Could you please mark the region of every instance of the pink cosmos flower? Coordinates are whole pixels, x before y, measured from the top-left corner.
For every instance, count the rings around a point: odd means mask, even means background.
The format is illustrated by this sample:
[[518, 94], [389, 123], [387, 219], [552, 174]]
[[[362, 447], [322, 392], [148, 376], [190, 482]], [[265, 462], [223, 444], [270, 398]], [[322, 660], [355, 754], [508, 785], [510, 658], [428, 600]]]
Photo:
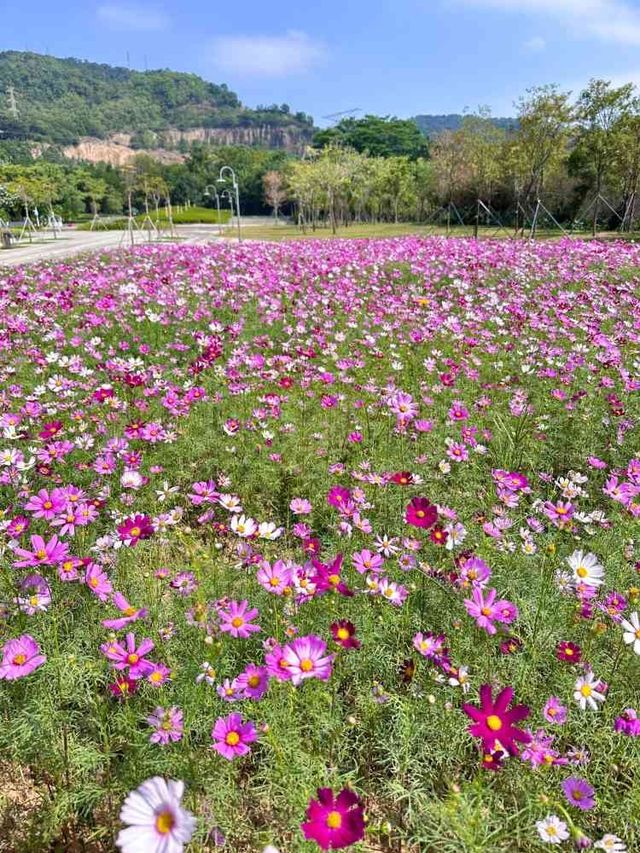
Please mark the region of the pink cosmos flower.
[[38, 612], [46, 612], [48, 606], [51, 602], [51, 590], [49, 584], [43, 576], [38, 574], [34, 574], [26, 576], [20, 585], [20, 595], [17, 597], [16, 602], [20, 610], [30, 616]]
[[238, 690], [241, 691], [243, 698], [247, 698], [255, 700], [259, 700], [264, 696], [268, 689], [269, 681], [269, 674], [266, 667], [253, 664], [249, 664], [244, 671], [236, 678], [234, 683]]
[[28, 511], [32, 512], [34, 518], [42, 518], [46, 520], [51, 520], [60, 512], [64, 510], [66, 506], [66, 498], [62, 489], [53, 489], [50, 494], [46, 489], [41, 489], [36, 495], [32, 495], [24, 508]]
[[48, 565], [55, 565], [63, 561], [68, 554], [69, 549], [67, 544], [59, 541], [57, 536], [53, 536], [47, 543], [40, 535], [34, 535], [30, 537], [32, 551], [22, 548], [16, 548], [14, 553], [24, 558], [13, 563], [15, 568]]
[[253, 633], [261, 630], [259, 625], [252, 624], [252, 620], [258, 616], [259, 612], [257, 608], [248, 609], [250, 605], [246, 599], [240, 602], [230, 601], [225, 609], [220, 610], [220, 631], [228, 633], [233, 637], [244, 639], [248, 637]]
[[380, 571], [384, 564], [384, 560], [381, 555], [374, 553], [367, 549], [352, 554], [352, 559], [354, 567], [360, 574], [364, 574], [369, 571], [374, 572]]
[[285, 656], [285, 649], [276, 643], [265, 656], [265, 662], [268, 673], [271, 677], [275, 678], [280, 681], [287, 681], [291, 680], [290, 666], [288, 661]]
[[304, 680], [310, 678], [317, 678], [324, 681], [330, 679], [334, 654], [327, 654], [327, 644], [322, 638], [316, 635], [309, 635], [295, 639], [291, 644], [284, 647], [283, 654], [292, 683], [297, 686]]
[[230, 761], [239, 756], [247, 755], [250, 751], [249, 744], [257, 740], [257, 730], [251, 721], [243, 722], [242, 716], [238, 713], [232, 713], [225, 718], [221, 717], [217, 720], [211, 733], [214, 742], [212, 748], [225, 758]]
[[555, 696], [550, 696], [543, 708], [542, 713], [547, 722], [562, 725], [567, 719], [568, 710], [566, 706], [563, 706], [559, 698]]
[[138, 620], [138, 619], [145, 618], [148, 613], [147, 608], [136, 608], [130, 605], [121, 592], [114, 592], [112, 602], [123, 614], [123, 616], [115, 619], [102, 620], [102, 625], [106, 628], [117, 631], [129, 624]]
[[293, 580], [293, 573], [291, 568], [282, 560], [278, 560], [272, 564], [265, 560], [256, 574], [256, 578], [263, 588], [273, 594], [282, 595], [288, 590], [290, 590]]
[[84, 581], [91, 591], [103, 602], [107, 601], [112, 592], [112, 584], [103, 568], [97, 563], [92, 563], [86, 568]]
[[38, 643], [27, 633], [17, 638], [6, 642], [2, 651], [2, 660], [0, 664], [0, 679], [13, 680], [27, 676], [46, 662], [46, 656], [41, 654]]
[[307, 499], [301, 498], [294, 498], [290, 503], [290, 508], [291, 512], [295, 515], [303, 515], [310, 514], [312, 510], [311, 502]]
[[154, 649], [154, 643], [150, 638], [143, 639], [138, 648], [136, 648], [136, 642], [134, 633], [127, 633], [125, 640], [126, 646], [114, 641], [101, 645], [100, 649], [107, 659], [111, 661], [114, 669], [123, 670], [129, 667], [129, 676], [134, 679], [144, 677], [153, 665], [150, 661], [144, 659], [146, 655]]
[[176, 742], [182, 739], [183, 733], [183, 712], [177, 707], [174, 706], [167, 709], [161, 707], [157, 707], [152, 714], [147, 717], [147, 723], [155, 729], [148, 740], [152, 743], [156, 743], [162, 745], [166, 745], [171, 742]]
[[498, 619], [498, 610], [494, 603], [498, 592], [493, 587], [483, 591], [480, 587], [472, 587], [472, 599], [465, 599], [463, 603], [469, 615], [476, 620], [477, 626], [485, 630], [491, 635], [495, 634], [497, 630], [493, 622]]

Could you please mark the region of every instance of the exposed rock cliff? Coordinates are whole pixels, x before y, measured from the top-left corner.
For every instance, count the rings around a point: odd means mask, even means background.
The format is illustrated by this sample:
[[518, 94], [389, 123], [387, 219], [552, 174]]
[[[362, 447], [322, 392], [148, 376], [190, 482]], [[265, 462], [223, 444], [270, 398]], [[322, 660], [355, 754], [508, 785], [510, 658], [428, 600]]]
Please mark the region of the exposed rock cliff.
[[212, 145], [243, 145], [268, 148], [279, 148], [294, 153], [301, 153], [305, 145], [309, 143], [312, 133], [294, 125], [287, 127], [274, 127], [266, 124], [253, 126], [220, 128], [194, 128], [186, 130], [170, 129], [157, 134], [157, 147], [144, 149], [131, 147], [132, 135], [125, 133], [113, 133], [106, 139], [99, 139], [95, 137], [84, 137], [77, 144], [64, 147], [63, 152], [66, 157], [92, 162], [106, 162], [116, 166], [122, 166], [131, 161], [137, 154], [145, 153], [164, 163], [174, 163], [183, 161], [185, 156], [178, 151], [179, 147], [196, 142], [200, 142]]

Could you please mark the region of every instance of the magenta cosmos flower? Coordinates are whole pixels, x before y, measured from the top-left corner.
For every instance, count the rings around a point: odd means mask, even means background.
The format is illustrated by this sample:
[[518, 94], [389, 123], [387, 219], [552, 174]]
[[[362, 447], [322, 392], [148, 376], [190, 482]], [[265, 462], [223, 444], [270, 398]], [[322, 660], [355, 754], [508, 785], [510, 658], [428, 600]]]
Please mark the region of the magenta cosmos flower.
[[330, 565], [325, 564], [313, 558], [312, 563], [316, 573], [312, 576], [311, 581], [315, 584], [318, 595], [328, 591], [335, 591], [346, 597], [352, 597], [354, 594], [342, 579], [341, 574], [342, 569], [343, 555], [339, 554]]
[[194, 816], [180, 806], [185, 784], [181, 781], [166, 781], [160, 777], [155, 777], [146, 781], [136, 790], [128, 794], [120, 813], [120, 820], [129, 826], [119, 832], [116, 842], [117, 847], [124, 853], [138, 853], [143, 850], [147, 853], [180, 853], [191, 838], [196, 824]]
[[42, 655], [37, 642], [27, 633], [15, 639], [10, 640], [3, 646], [2, 659], [0, 666], [0, 679], [14, 680], [28, 675], [46, 662], [46, 656]]
[[225, 718], [221, 717], [217, 720], [211, 733], [214, 742], [212, 748], [229, 761], [236, 757], [245, 755], [250, 752], [250, 743], [256, 741], [257, 737], [256, 728], [251, 721], [243, 722], [242, 716], [238, 713], [232, 713]]
[[364, 837], [364, 810], [361, 801], [353, 791], [344, 788], [336, 797], [330, 788], [322, 788], [317, 790], [317, 799], [311, 799], [306, 812], [307, 821], [301, 825], [305, 838], [316, 842], [322, 850], [342, 849], [358, 842]]
[[259, 625], [252, 624], [252, 620], [258, 616], [259, 612], [257, 608], [248, 609], [249, 605], [247, 599], [240, 602], [233, 601], [229, 602], [228, 608], [220, 611], [220, 631], [229, 633], [233, 638], [248, 638], [250, 634], [261, 630]]
[[121, 539], [126, 545], [135, 546], [141, 540], [150, 538], [154, 532], [153, 524], [148, 516], [144, 515], [137, 515], [132, 518], [127, 519], [116, 528]]
[[529, 708], [523, 705], [517, 705], [508, 709], [514, 694], [513, 688], [507, 686], [499, 693], [494, 701], [492, 697], [492, 689], [490, 684], [483, 684], [480, 688], [480, 707], [466, 703], [462, 706], [464, 711], [474, 722], [469, 727], [469, 732], [475, 737], [481, 738], [484, 750], [490, 754], [498, 750], [508, 751], [511, 755], [518, 755], [518, 749], [515, 742], [529, 743], [531, 739], [530, 734], [514, 726], [514, 724], [528, 717], [530, 712]]
[[420, 497], [414, 497], [406, 508], [405, 517], [406, 523], [423, 529], [427, 529], [431, 527], [436, 523], [438, 516], [437, 507], [430, 503], [428, 499]]
[[331, 674], [334, 655], [326, 654], [327, 644], [322, 638], [316, 635], [309, 635], [295, 639], [291, 644], [284, 647], [282, 656], [286, 664], [286, 668], [293, 684], [297, 686], [304, 680], [310, 678], [317, 678], [324, 681], [328, 680]]

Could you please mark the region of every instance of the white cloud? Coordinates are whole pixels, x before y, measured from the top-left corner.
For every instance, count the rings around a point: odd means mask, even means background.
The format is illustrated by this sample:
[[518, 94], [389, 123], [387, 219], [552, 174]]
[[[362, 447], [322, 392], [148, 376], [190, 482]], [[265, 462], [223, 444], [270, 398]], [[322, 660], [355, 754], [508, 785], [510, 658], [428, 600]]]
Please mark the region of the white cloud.
[[579, 36], [590, 36], [606, 41], [635, 46], [640, 45], [640, 9], [626, 0], [460, 0], [468, 5], [502, 10], [517, 13], [526, 13], [548, 17], [560, 23], [567, 32]]
[[211, 44], [212, 60], [216, 67], [227, 73], [248, 76], [279, 77], [305, 73], [324, 59], [326, 52], [324, 45], [314, 40], [302, 31], [288, 31], [284, 34], [275, 36], [265, 35], [237, 35], [216, 37]]
[[157, 31], [166, 29], [170, 25], [170, 20], [167, 14], [159, 8], [148, 6], [112, 4], [106, 4], [98, 7], [97, 12], [98, 21], [113, 28], [130, 31]]
[[524, 42], [523, 47], [526, 52], [531, 53], [537, 53], [541, 52], [545, 49], [546, 45], [546, 41], [541, 37], [535, 36]]

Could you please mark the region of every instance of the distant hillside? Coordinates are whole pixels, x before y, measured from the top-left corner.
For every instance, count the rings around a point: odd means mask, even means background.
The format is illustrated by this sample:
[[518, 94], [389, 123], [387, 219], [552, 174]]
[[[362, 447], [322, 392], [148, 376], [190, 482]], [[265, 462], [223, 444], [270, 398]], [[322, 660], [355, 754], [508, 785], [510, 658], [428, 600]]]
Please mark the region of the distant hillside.
[[313, 129], [312, 118], [303, 113], [292, 114], [287, 105], [250, 109], [242, 105], [237, 95], [222, 84], [209, 83], [196, 75], [163, 70], [143, 72], [73, 59], [61, 59], [32, 53], [9, 51], [0, 53], [0, 128], [3, 139], [23, 139], [36, 142], [70, 146], [84, 140], [109, 140], [116, 134], [132, 149], [175, 148], [194, 139], [228, 140], [275, 147], [300, 146], [310, 139]]
[[[428, 136], [435, 136], [444, 131], [453, 131], [458, 130], [461, 126], [465, 116], [461, 114], [433, 115], [426, 114], [416, 115], [413, 120], [424, 134]], [[492, 117], [491, 121], [497, 126], [506, 130], [515, 129], [517, 126], [517, 119], [505, 117]]]

